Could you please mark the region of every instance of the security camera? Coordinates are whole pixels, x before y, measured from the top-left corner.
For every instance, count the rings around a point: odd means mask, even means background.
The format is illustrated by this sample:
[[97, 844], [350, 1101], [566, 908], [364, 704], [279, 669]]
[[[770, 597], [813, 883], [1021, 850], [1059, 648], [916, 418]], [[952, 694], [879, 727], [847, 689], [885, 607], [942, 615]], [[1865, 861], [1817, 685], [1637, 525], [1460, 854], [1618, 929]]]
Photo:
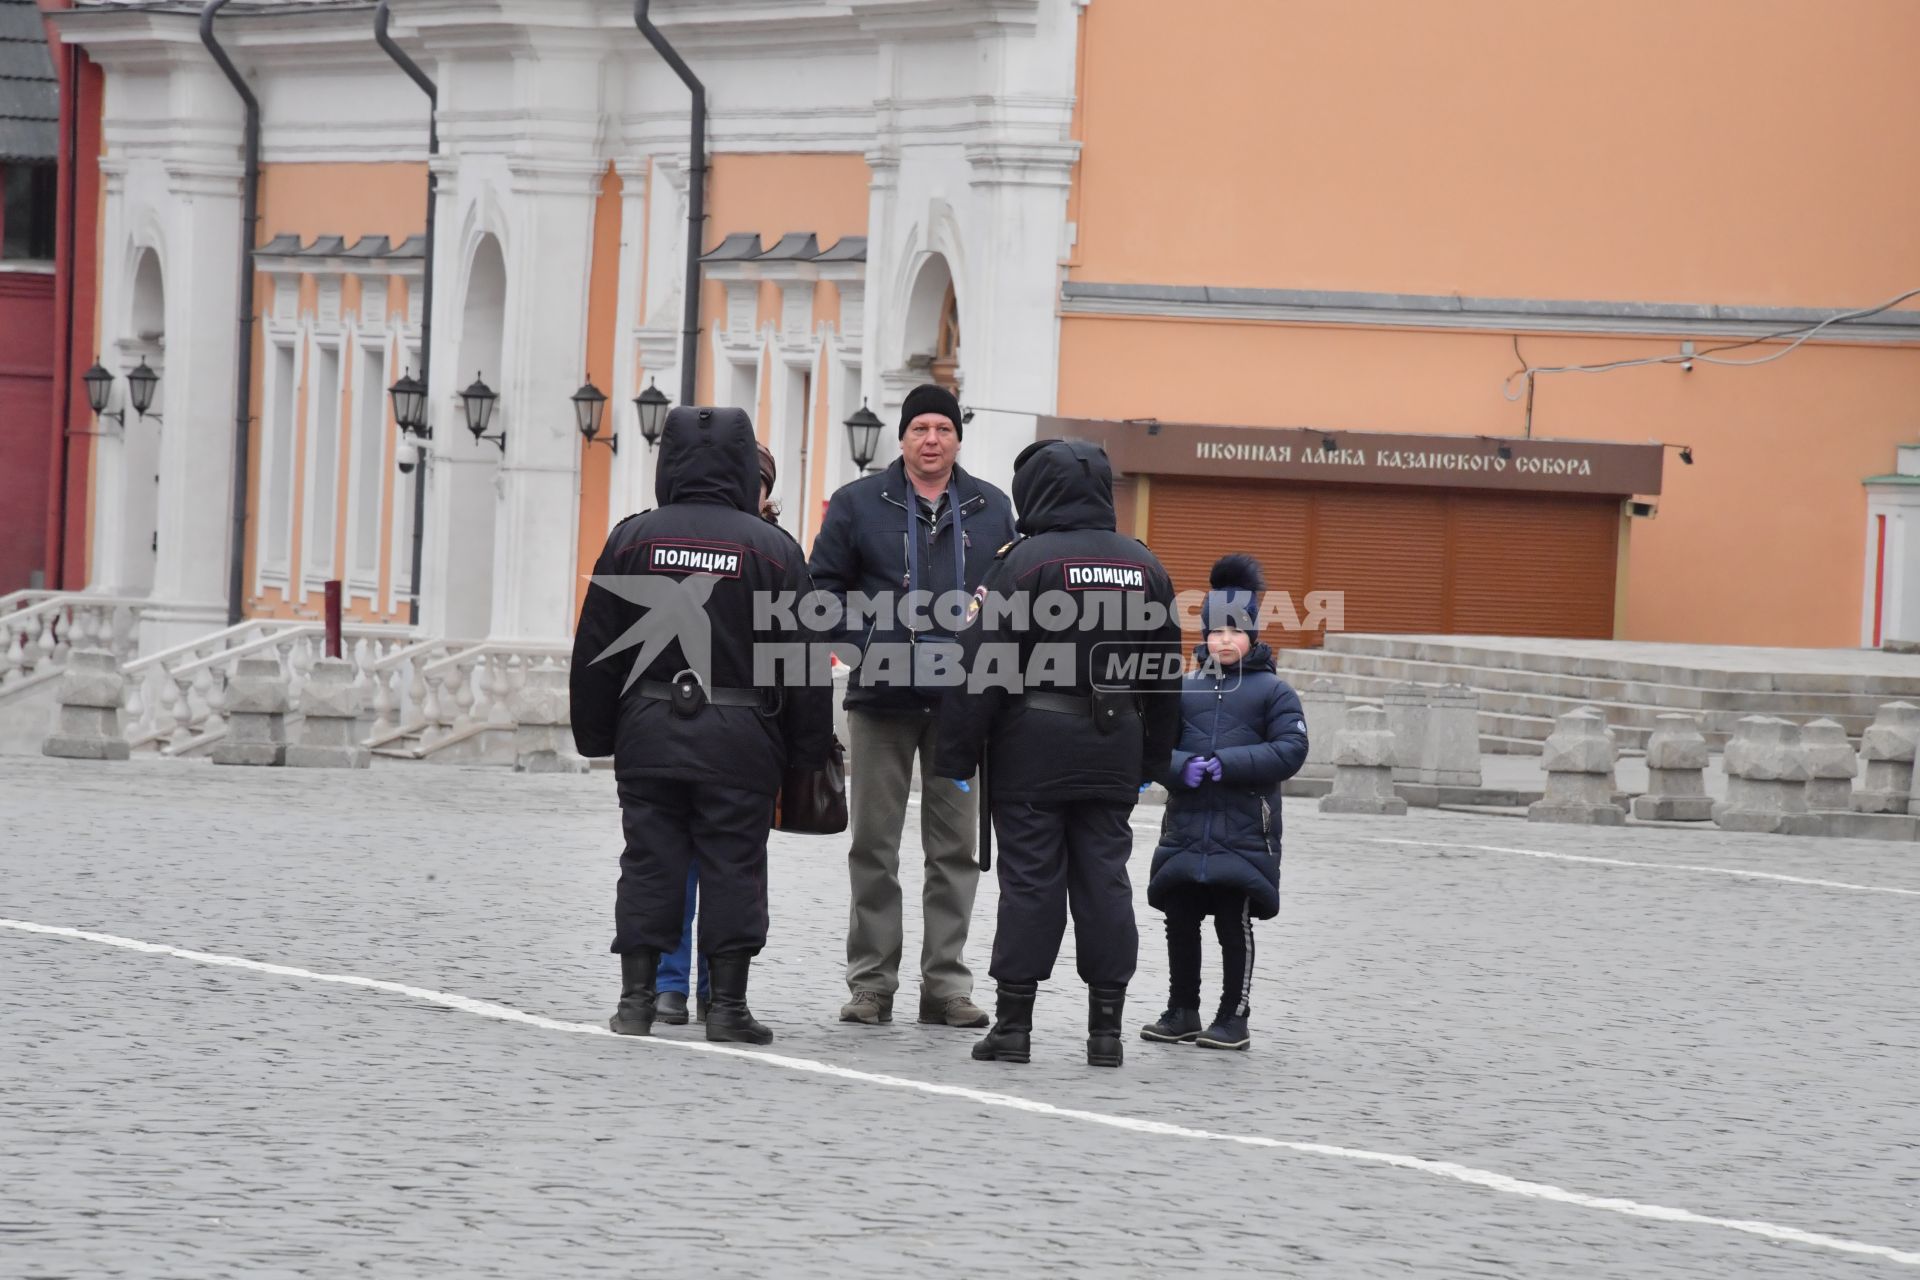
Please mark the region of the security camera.
[[1635, 518], [1652, 518], [1657, 515], [1657, 504], [1648, 501], [1634, 500], [1629, 502], [1628, 507], [1631, 516]]
[[404, 475], [411, 474], [418, 464], [418, 448], [410, 443], [401, 443], [396, 450], [396, 461], [399, 472]]

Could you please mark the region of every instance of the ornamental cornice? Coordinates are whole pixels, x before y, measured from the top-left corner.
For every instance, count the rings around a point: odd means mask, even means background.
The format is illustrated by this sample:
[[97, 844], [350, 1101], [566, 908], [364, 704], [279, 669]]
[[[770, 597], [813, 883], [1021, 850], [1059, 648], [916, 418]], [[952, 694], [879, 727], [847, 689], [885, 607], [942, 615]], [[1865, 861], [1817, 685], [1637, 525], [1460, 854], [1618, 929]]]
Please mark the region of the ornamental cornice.
[[1079, 159], [1080, 145], [1077, 141], [1044, 142], [1026, 141], [1004, 141], [978, 144], [966, 148], [964, 155], [972, 171], [970, 183], [975, 186], [1010, 185], [1061, 187], [1070, 186], [1073, 167]]
[[1032, 29], [1038, 26], [1042, 0], [844, 0], [863, 31], [882, 37], [963, 38], [983, 36], [999, 29]]

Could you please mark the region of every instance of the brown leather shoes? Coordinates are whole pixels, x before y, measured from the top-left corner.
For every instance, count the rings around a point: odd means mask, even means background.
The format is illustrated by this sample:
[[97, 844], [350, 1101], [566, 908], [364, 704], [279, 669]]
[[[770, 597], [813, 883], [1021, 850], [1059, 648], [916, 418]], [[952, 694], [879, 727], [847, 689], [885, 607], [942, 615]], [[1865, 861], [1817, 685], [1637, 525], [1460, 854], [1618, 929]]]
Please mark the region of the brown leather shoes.
[[931, 999], [923, 994], [921, 998], [918, 1021], [923, 1024], [942, 1025], [955, 1028], [976, 1028], [988, 1026], [991, 1020], [987, 1012], [979, 1007], [967, 995], [958, 995], [940, 999]]
[[863, 990], [855, 992], [850, 1000], [840, 1008], [840, 1021], [873, 1025], [892, 1022], [892, 995], [880, 992]]

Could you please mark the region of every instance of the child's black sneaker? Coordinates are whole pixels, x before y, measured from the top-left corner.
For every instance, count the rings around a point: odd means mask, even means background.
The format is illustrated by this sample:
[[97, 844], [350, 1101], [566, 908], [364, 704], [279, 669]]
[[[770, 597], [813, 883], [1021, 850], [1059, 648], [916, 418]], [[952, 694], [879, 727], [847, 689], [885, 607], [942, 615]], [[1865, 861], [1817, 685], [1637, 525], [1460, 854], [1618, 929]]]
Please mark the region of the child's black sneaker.
[[1191, 1043], [1200, 1035], [1202, 1027], [1197, 1009], [1185, 1009], [1169, 1008], [1153, 1023], [1142, 1027], [1140, 1033], [1142, 1039], [1153, 1042], [1166, 1043]]
[[1194, 1041], [1197, 1047], [1212, 1049], [1233, 1050], [1246, 1050], [1251, 1042], [1247, 1015], [1235, 1016], [1220, 1016]]

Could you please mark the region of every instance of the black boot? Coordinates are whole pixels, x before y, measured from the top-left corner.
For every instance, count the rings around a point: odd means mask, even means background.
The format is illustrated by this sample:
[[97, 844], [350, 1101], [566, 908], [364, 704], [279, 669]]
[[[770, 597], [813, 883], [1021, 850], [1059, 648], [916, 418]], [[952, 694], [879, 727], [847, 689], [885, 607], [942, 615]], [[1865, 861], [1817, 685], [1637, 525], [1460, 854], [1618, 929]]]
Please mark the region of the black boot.
[[1125, 994], [1125, 986], [1090, 986], [1087, 1061], [1091, 1066], [1120, 1067], [1123, 1061], [1123, 1043], [1121, 1037], [1121, 1025]]
[[1003, 983], [998, 984], [995, 1022], [986, 1035], [971, 1048], [974, 1060], [1025, 1063], [1030, 1061], [1032, 1019], [1037, 983]]
[[753, 1017], [745, 1001], [751, 957], [748, 952], [738, 951], [709, 956], [712, 1001], [706, 1024], [706, 1037], [708, 1041], [765, 1045], [773, 1041], [773, 1033]]
[[621, 998], [615, 1014], [609, 1021], [609, 1028], [618, 1035], [649, 1036], [656, 1016], [656, 996], [655, 983], [660, 952], [643, 950], [621, 954], [622, 988]]

